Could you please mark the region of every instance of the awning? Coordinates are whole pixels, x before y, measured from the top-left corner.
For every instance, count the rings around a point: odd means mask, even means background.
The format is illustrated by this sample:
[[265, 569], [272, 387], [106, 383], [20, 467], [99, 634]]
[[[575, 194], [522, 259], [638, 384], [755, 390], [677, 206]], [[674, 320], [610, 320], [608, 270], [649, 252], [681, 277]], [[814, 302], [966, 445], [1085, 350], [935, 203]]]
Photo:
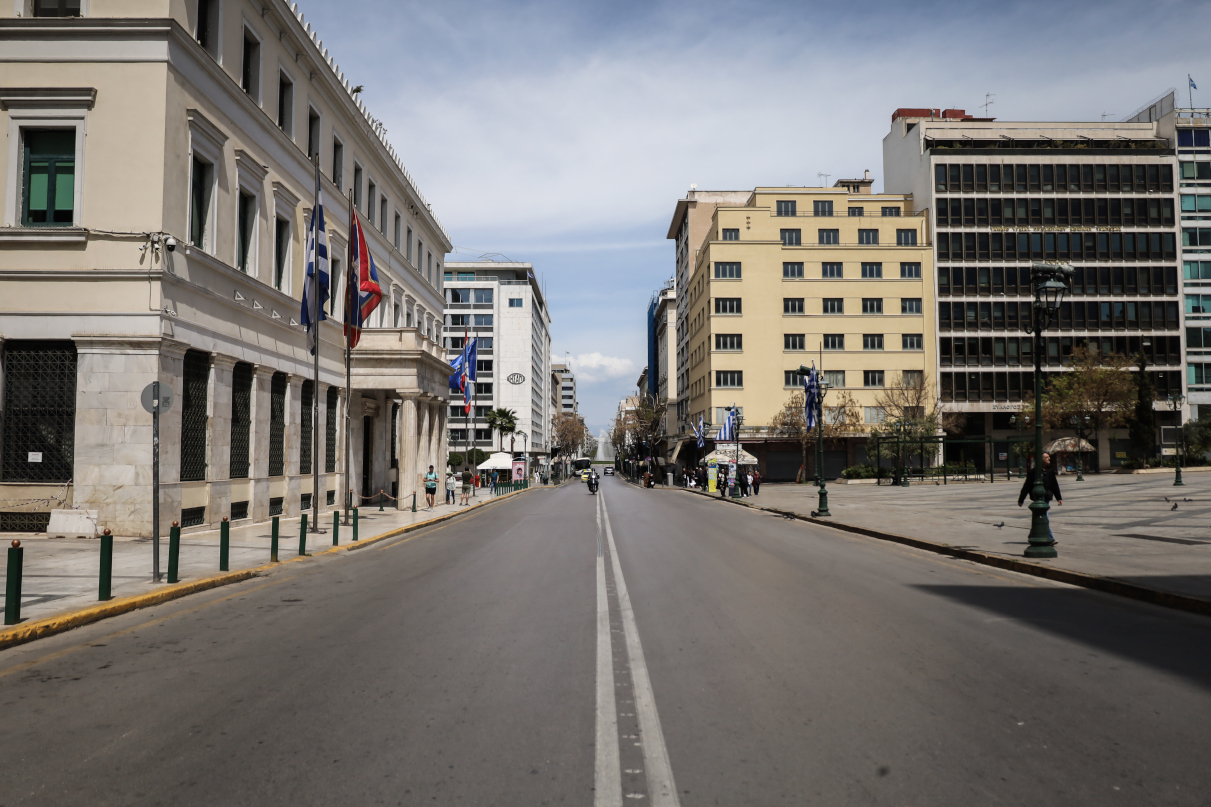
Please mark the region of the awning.
[[[733, 444], [719, 448], [702, 459], [699, 464], [706, 464], [712, 459], [719, 463], [727, 463], [731, 464], [737, 462], [737, 451]], [[758, 461], [756, 457], [741, 449], [738, 453], [738, 461], [740, 465], [757, 465]]]
[[682, 446], [686, 441], [682, 440], [683, 441], [678, 441], [674, 447], [672, 455], [669, 460], [669, 464], [673, 464], [675, 465], [677, 457]]
[[[1044, 453], [1058, 453], [1063, 452], [1070, 453], [1074, 453], [1078, 451], [1077, 437], [1065, 437], [1054, 440], [1044, 448]], [[1081, 438], [1079, 451], [1091, 453], [1096, 452], [1096, 448], [1087, 441]]]
[[477, 466], [478, 470], [511, 470], [513, 461], [511, 455], [506, 452], [498, 452], [490, 455], [489, 459]]

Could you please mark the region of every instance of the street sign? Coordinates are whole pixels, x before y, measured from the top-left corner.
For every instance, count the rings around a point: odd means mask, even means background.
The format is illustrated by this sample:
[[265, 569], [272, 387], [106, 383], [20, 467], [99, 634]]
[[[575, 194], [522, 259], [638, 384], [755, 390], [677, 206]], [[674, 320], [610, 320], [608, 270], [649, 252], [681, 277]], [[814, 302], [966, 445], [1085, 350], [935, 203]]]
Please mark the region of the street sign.
[[[160, 395], [158, 411], [162, 414], [170, 410], [174, 401], [171, 388], [165, 383], [159, 384]], [[143, 407], [148, 413], [153, 413], [153, 387], [156, 382], [153, 382], [145, 387], [142, 391], [140, 398]]]
[[1161, 452], [1163, 456], [1176, 456], [1178, 450], [1175, 448], [1162, 447], [1162, 452]]

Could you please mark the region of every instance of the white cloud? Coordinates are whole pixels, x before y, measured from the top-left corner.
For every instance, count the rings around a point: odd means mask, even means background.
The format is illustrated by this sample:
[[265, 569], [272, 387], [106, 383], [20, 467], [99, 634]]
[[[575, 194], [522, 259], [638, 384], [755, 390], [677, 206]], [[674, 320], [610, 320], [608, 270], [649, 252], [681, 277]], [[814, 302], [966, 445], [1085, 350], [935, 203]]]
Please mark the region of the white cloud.
[[636, 367], [633, 361], [626, 358], [607, 356], [599, 352], [584, 353], [569, 357], [569, 361], [575, 371], [578, 382], [592, 383], [630, 376], [636, 374]]

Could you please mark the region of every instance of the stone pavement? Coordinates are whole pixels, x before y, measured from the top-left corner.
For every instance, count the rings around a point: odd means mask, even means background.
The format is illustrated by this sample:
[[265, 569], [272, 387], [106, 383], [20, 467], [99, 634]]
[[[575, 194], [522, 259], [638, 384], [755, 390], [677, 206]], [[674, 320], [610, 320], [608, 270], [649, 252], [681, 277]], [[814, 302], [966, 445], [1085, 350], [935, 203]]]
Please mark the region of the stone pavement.
[[[98, 604], [100, 539], [51, 538], [44, 534], [3, 533], [2, 537], [5, 550], [13, 539], [19, 539], [23, 548], [22, 617], [24, 623]], [[146, 593], [167, 584], [169, 538], [165, 533], [160, 541], [161, 584], [152, 582], [152, 539], [114, 537], [112, 592], [114, 598]], [[430, 512], [422, 508], [416, 513], [388, 508], [380, 513], [377, 505], [359, 507], [359, 539], [364, 540], [394, 529], [455, 512], [473, 509], [492, 500], [487, 489], [478, 489], [471, 508], [439, 504]], [[219, 574], [219, 530], [183, 533], [181, 540], [178, 581], [184, 583]], [[234, 524], [230, 530], [229, 571], [235, 571], [262, 566], [270, 561], [271, 521], [251, 524]], [[300, 518], [282, 518], [279, 522], [279, 559], [284, 561], [299, 555]], [[332, 548], [333, 507], [320, 510], [323, 533], [308, 533], [306, 546], [309, 553]], [[352, 525], [342, 524], [339, 534], [341, 546], [352, 544]], [[6, 578], [6, 563], [0, 561], [0, 582]]]
[[[1118, 579], [1155, 589], [1211, 599], [1211, 473], [1185, 473], [1185, 487], [1174, 487], [1172, 472], [1134, 475], [1091, 474], [1076, 483], [1074, 474], [1060, 477], [1064, 506], [1053, 505], [1049, 513], [1060, 557], [1037, 562], [1087, 574]], [[907, 488], [869, 485], [828, 484], [831, 521], [1022, 560], [1030, 525], [1028, 506], [1016, 506], [1022, 480], [1005, 481], [1003, 475], [996, 483], [916, 484]], [[808, 514], [817, 507], [818, 491], [814, 485], [764, 484], [759, 495], [743, 502]]]

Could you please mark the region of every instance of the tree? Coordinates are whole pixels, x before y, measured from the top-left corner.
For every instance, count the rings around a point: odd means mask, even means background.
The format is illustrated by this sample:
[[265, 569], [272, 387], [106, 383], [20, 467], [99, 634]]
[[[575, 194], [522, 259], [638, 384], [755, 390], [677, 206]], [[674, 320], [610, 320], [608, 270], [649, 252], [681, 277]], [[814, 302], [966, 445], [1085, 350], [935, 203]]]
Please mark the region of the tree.
[[517, 415], [514, 410], [505, 408], [496, 408], [488, 412], [485, 418], [490, 428], [498, 432], [500, 436], [500, 447], [503, 452], [503, 437], [516, 432], [517, 420]]
[[552, 422], [552, 433], [553, 453], [557, 456], [573, 457], [577, 455], [584, 441], [585, 429], [583, 419], [577, 414], [560, 412], [555, 415]]
[[458, 452], [451, 452], [448, 456], [448, 467], [458, 468], [462, 466], [465, 458], [463, 454]]
[[1139, 369], [1136, 380], [1136, 398], [1134, 410], [1134, 416], [1129, 425], [1129, 438], [1136, 456], [1146, 465], [1155, 453], [1155, 414], [1152, 406], [1156, 396], [1151, 376], [1147, 369], [1142, 350], [1138, 357]]
[[[927, 372], [913, 374], [901, 373], [900, 384], [880, 389], [875, 398], [876, 405], [883, 410], [884, 422], [871, 428], [871, 437], [878, 440], [867, 440], [867, 455], [876, 459], [897, 459], [897, 452], [903, 451], [905, 445], [915, 443], [922, 447], [938, 435], [939, 430], [955, 434], [962, 429], [962, 413], [944, 411], [939, 408], [934, 386]], [[903, 424], [898, 431], [893, 431], [892, 424]]]
[[1201, 457], [1211, 451], [1211, 420], [1190, 420], [1182, 426], [1182, 451], [1184, 461], [1191, 457]]
[[[796, 481], [802, 483], [806, 478], [809, 452], [815, 445], [820, 429], [814, 428], [809, 431], [806, 426], [805, 391], [797, 390], [790, 393], [788, 400], [770, 421], [770, 429], [777, 434], [797, 439], [801, 445], [802, 459]], [[825, 441], [859, 431], [858, 406], [850, 393], [844, 391], [838, 396], [837, 404], [825, 406], [822, 429]]]
[[[1095, 436], [1104, 429], [1118, 428], [1129, 422], [1132, 410], [1132, 403], [1136, 396], [1136, 384], [1130, 373], [1131, 360], [1118, 354], [1101, 354], [1084, 346], [1077, 346], [1073, 351], [1069, 364], [1072, 371], [1053, 376], [1049, 381], [1043, 397], [1043, 423], [1046, 428], [1060, 430], [1071, 429], [1071, 420], [1075, 415], [1081, 422], [1087, 416]], [[1033, 404], [1023, 411], [1034, 418]]]

